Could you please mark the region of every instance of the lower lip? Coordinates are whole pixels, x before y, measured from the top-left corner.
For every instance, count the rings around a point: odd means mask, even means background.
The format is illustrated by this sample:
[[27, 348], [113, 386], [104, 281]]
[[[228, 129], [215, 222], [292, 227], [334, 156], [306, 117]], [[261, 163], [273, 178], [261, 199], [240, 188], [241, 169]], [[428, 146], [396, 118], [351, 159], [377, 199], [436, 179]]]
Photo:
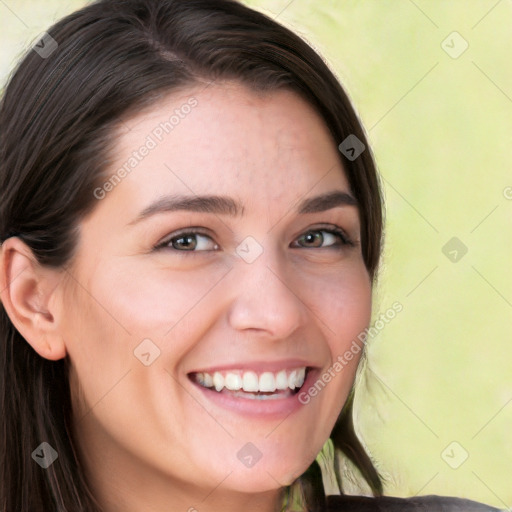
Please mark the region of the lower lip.
[[206, 388], [192, 381], [195, 386], [200, 389], [206, 398], [215, 404], [223, 408], [245, 416], [258, 417], [268, 419], [278, 419], [286, 417], [295, 412], [305, 405], [299, 401], [299, 396], [304, 390], [309, 388], [314, 382], [317, 371], [310, 369], [307, 373], [305, 381], [303, 385], [298, 392], [290, 396], [282, 398], [260, 399], [253, 399], [233, 396], [229, 394], [221, 393], [209, 388]]

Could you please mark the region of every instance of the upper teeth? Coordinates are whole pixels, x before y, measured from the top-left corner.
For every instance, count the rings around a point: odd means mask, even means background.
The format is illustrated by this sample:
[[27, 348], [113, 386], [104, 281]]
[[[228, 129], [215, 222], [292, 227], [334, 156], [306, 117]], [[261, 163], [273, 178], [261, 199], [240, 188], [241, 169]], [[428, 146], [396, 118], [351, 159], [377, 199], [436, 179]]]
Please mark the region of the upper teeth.
[[196, 381], [201, 385], [208, 388], [213, 387], [219, 392], [224, 388], [235, 391], [242, 389], [247, 392], [273, 392], [277, 390], [282, 390], [299, 388], [303, 385], [306, 371], [306, 367], [301, 367], [290, 371], [282, 370], [276, 373], [270, 372], [264, 372], [259, 375], [252, 371], [235, 370], [226, 372], [215, 372], [212, 374], [204, 372], [195, 374]]

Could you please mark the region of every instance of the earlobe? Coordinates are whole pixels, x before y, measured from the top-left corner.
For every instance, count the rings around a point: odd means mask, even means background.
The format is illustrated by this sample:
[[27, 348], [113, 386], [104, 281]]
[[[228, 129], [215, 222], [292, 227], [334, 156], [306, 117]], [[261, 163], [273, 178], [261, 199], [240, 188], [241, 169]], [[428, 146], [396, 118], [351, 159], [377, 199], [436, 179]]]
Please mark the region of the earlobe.
[[34, 334], [39, 336], [39, 341], [37, 345], [27, 340], [40, 356], [50, 360], [58, 360], [64, 358], [66, 355], [66, 348], [62, 336], [53, 328], [55, 325], [53, 316], [37, 312], [34, 317]]
[[59, 307], [61, 301], [55, 300], [60, 291], [59, 285], [62, 275], [58, 270], [41, 266], [38, 262], [28, 246], [17, 237], [6, 239], [0, 250], [0, 285], [2, 304], [14, 326], [38, 354], [47, 359], [54, 360], [62, 359], [66, 354], [66, 349], [62, 335], [59, 331], [59, 315], [63, 313]]

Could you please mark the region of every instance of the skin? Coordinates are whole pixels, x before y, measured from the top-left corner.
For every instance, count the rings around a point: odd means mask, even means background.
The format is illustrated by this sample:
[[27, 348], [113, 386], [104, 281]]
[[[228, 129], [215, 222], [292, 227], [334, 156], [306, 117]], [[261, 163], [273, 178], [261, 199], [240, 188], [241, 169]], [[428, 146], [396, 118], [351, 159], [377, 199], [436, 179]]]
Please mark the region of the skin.
[[[95, 493], [107, 512], [167, 511], [278, 511], [283, 488], [304, 472], [327, 440], [352, 385], [360, 355], [356, 355], [316, 397], [283, 420], [249, 417], [214, 405], [186, 375], [192, 370], [243, 361], [271, 361], [301, 357], [325, 372], [367, 326], [371, 316], [371, 283], [361, 255], [358, 207], [345, 204], [319, 213], [297, 214], [295, 202], [337, 189], [350, 193], [337, 147], [320, 116], [295, 93], [283, 90], [260, 94], [231, 81], [171, 94], [149, 110], [123, 122], [117, 135], [110, 175], [124, 163], [160, 122], [165, 120], [193, 95], [199, 104], [81, 221], [78, 250], [66, 270], [40, 267], [28, 248], [17, 238], [8, 239], [1, 248], [2, 301], [15, 326], [40, 355], [52, 360], [69, 357], [76, 437]], [[162, 212], [130, 225], [140, 212], [162, 194], [225, 194], [244, 203], [243, 216], [183, 211]], [[210, 238], [198, 234], [195, 252], [182, 248], [152, 249], [176, 231], [190, 226], [201, 227]], [[142, 364], [133, 351], [147, 337], [160, 348], [160, 355], [149, 367]], [[234, 251], [248, 235], [257, 240], [264, 252], [250, 264]], [[236, 453], [249, 441], [263, 454], [251, 469], [240, 463]], [[322, 231], [336, 224], [355, 242], [353, 246], [341, 245], [338, 237]], [[303, 236], [312, 229], [317, 233], [312, 241]]]

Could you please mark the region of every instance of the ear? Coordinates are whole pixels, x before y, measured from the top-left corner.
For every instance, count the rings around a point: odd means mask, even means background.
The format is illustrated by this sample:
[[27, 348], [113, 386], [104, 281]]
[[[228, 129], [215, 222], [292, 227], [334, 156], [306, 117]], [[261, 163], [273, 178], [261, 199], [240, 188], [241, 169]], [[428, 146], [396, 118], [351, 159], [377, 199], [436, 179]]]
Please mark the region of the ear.
[[58, 299], [61, 292], [60, 284], [64, 275], [63, 271], [40, 265], [30, 249], [19, 237], [11, 237], [4, 241], [0, 248], [0, 295], [2, 303], [13, 325], [38, 354], [44, 358], [52, 360], [63, 359], [67, 353], [64, 341], [59, 329], [59, 319], [62, 312], [62, 301]]

